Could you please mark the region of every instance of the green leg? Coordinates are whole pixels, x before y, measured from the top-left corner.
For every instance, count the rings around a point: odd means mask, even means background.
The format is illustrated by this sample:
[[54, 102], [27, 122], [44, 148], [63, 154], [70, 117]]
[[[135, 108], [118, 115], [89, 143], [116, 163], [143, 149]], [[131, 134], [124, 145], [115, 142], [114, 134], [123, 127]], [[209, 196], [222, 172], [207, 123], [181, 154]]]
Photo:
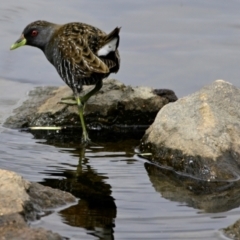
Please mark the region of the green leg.
[[82, 127], [83, 133], [83, 142], [87, 143], [91, 142], [88, 136], [87, 129], [86, 131], [86, 126], [84, 120], [83, 112], [85, 104], [92, 95], [93, 95], [101, 89], [102, 85], [102, 80], [100, 80], [92, 90], [82, 97], [76, 97], [76, 101], [78, 106], [79, 114]]
[[60, 102], [57, 103], [61, 104], [72, 105], [77, 105], [76, 99], [72, 100], [62, 100], [62, 98]]
[[82, 137], [82, 141], [85, 143], [87, 143], [91, 142], [88, 136], [88, 135], [84, 119], [83, 112], [85, 104], [92, 95], [93, 95], [101, 89], [102, 85], [102, 80], [98, 81], [94, 88], [92, 90], [82, 97], [81, 97], [78, 95], [77, 94], [74, 101], [68, 101], [69, 99], [72, 100], [74, 99], [71, 97], [62, 98], [60, 102], [58, 103], [61, 103], [71, 105], [77, 105], [81, 123], [83, 133]]
[[82, 105], [81, 100], [79, 96], [78, 97], [77, 95], [76, 100], [78, 107], [79, 114], [82, 128], [83, 133], [81, 134], [83, 134], [82, 136], [82, 140], [85, 144], [86, 143], [90, 142], [86, 128], [86, 127], [83, 115], [83, 103]]
[[102, 87], [102, 80], [99, 80], [95, 86], [92, 90], [82, 97], [81, 96], [81, 101], [83, 105], [87, 102], [90, 97], [99, 91]]
[[[81, 103], [84, 107], [85, 103], [89, 100], [88, 99], [102, 88], [102, 80], [100, 80], [95, 86], [92, 90], [82, 97], [80, 97]], [[63, 104], [72, 105], [77, 105], [76, 98], [73, 96], [68, 96], [70, 97], [61, 98], [61, 101], [59, 103]]]

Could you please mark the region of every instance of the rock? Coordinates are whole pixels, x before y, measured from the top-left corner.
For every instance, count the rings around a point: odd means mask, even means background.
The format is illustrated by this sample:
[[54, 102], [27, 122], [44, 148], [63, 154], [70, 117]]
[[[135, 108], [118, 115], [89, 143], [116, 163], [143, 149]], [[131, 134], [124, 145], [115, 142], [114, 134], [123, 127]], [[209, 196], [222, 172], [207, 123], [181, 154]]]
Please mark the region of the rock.
[[42, 185], [37, 183], [31, 183], [27, 191], [31, 201], [25, 202], [24, 209], [24, 216], [29, 220], [34, 220], [38, 218], [39, 218], [39, 213], [42, 213], [44, 210], [52, 208], [51, 209], [71, 203], [76, 201], [75, 197], [71, 194], [60, 190], [45, 186]]
[[75, 197], [69, 193], [43, 186], [37, 183], [31, 183], [15, 173], [5, 170], [0, 169], [0, 230], [1, 234], [0, 239], [61, 239], [63, 238], [59, 235], [43, 229], [33, 229], [29, 228], [25, 221], [38, 219], [42, 213], [50, 208], [62, 206], [68, 203], [72, 203], [76, 201]]
[[160, 165], [169, 167], [176, 171], [195, 178], [204, 179], [208, 181], [231, 180], [238, 178], [239, 174], [240, 154], [240, 89], [227, 82], [222, 80], [218, 80], [210, 85], [193, 94], [178, 100], [163, 107], [159, 112], [154, 122], [146, 132], [142, 139], [140, 148], [143, 153], [149, 152], [153, 154], [149, 159]]
[[[85, 118], [89, 129], [100, 130], [110, 129], [111, 133], [120, 131], [122, 129], [129, 130], [130, 128], [136, 130], [136, 126], [143, 126], [144, 130], [152, 123], [158, 111], [166, 104], [173, 101], [176, 101], [177, 98], [173, 91], [164, 89], [160, 90], [154, 90], [148, 87], [136, 87], [126, 86], [118, 81], [111, 79], [105, 79], [102, 89], [95, 95], [90, 98], [85, 107], [84, 112]], [[18, 128], [24, 128], [34, 126], [66, 126], [71, 127], [75, 126], [80, 127], [79, 115], [76, 106], [71, 106], [64, 104], [59, 104], [61, 98], [72, 96], [72, 92], [68, 86], [57, 88], [37, 88], [29, 93], [30, 98], [20, 107], [14, 110], [14, 115], [8, 118], [4, 124], [5, 127]], [[86, 94], [94, 86], [84, 86], [82, 94]]]
[[29, 95], [29, 100], [27, 100], [23, 103], [24, 104], [13, 111], [14, 115], [9, 117], [5, 122], [4, 124], [6, 127], [13, 128], [22, 128], [27, 127], [29, 122], [32, 118], [33, 116], [36, 112], [36, 108], [45, 102], [47, 98], [48, 98], [54, 95], [54, 91], [59, 88], [55, 87], [36, 87], [34, 90], [29, 92], [28, 97]]
[[14, 240], [12, 239], [21, 240], [59, 240], [64, 239], [58, 234], [51, 231], [45, 230], [41, 228], [36, 229], [30, 228], [21, 215], [17, 213], [13, 213], [8, 215], [0, 216], [0, 234], [1, 232], [0, 240]]
[[233, 224], [229, 226], [226, 228], [222, 229], [225, 235], [231, 239], [237, 240], [240, 239], [240, 220], [237, 221]]
[[27, 194], [27, 190], [31, 183], [25, 180], [20, 176], [15, 173], [8, 171], [0, 169], [0, 200], [0, 215], [7, 215], [7, 214], [23, 212], [24, 210], [23, 206], [25, 202], [29, 201], [29, 195]]

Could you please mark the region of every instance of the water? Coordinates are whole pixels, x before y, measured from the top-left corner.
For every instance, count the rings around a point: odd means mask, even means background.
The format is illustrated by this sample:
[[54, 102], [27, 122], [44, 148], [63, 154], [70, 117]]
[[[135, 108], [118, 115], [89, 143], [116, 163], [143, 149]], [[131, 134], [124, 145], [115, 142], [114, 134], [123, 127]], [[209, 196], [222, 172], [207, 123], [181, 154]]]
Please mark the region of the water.
[[[93, 147], [86, 149], [86, 159], [80, 161], [81, 150], [78, 144], [48, 144], [43, 140], [33, 139], [32, 134], [20, 133], [15, 130], [1, 129], [0, 149], [1, 159], [1, 168], [12, 170], [21, 174], [24, 178], [72, 192], [79, 199], [78, 203], [67, 207], [55, 210], [53, 214], [47, 216], [33, 223], [32, 227], [44, 227], [58, 232], [62, 235], [71, 239], [205, 239], [225, 239], [219, 229], [231, 224], [239, 218], [240, 209], [237, 208], [227, 212], [209, 213], [193, 208], [182, 201], [172, 201], [171, 197], [176, 189], [172, 187], [166, 187], [161, 191], [155, 187], [154, 177], [158, 179], [158, 175], [149, 175], [146, 169], [146, 161], [138, 157], [135, 153], [136, 141], [122, 141], [118, 143], [103, 143], [98, 147]], [[159, 182], [163, 180], [159, 176]]]
[[92, 24], [108, 32], [117, 26], [122, 26], [120, 49], [122, 61], [121, 69], [116, 77], [126, 84], [151, 86], [155, 88], [171, 88], [180, 97], [191, 93], [219, 78], [224, 79], [238, 86], [240, 73], [239, 63], [240, 59], [239, 43], [240, 35], [239, 12], [240, 2], [236, 0], [229, 1], [221, 0], [212, 0], [210, 4], [208, 0], [197, 1], [189, 0], [151, 0], [147, 2], [142, 0], [134, 1], [118, 0], [110, 2], [105, 0], [101, 1], [75, 1], [67, 2], [63, 0], [43, 1], [26, 0], [19, 2], [8, 0], [1, 3], [0, 11], [1, 41], [0, 51], [1, 55], [0, 64], [0, 76], [4, 78], [23, 82], [27, 82], [37, 85], [58, 85], [62, 83], [56, 72], [38, 49], [27, 47], [10, 52], [9, 47], [19, 36], [25, 26], [34, 20], [43, 19], [58, 23], [63, 23], [75, 21], [80, 21]]
[[[0, 49], [0, 122], [3, 123], [5, 118], [27, 97], [27, 92], [36, 85], [59, 85], [63, 84], [56, 72], [38, 49], [26, 47], [9, 52], [9, 47], [19, 36], [23, 28], [32, 21], [42, 19], [58, 23], [77, 21], [87, 22], [108, 32], [117, 26], [122, 26], [120, 49], [122, 61], [121, 70], [115, 77], [126, 84], [151, 86], [155, 88], [171, 88], [180, 97], [191, 93], [219, 78], [224, 79], [239, 87], [240, 65], [239, 2], [218, 0], [208, 1], [179, 0], [119, 1], [68, 1], [17, 1], [9, 0], [1, 2], [0, 11], [1, 44]], [[99, 147], [86, 148], [86, 160], [81, 160], [82, 151], [77, 143], [50, 143], [40, 139], [36, 139], [30, 134], [4, 128], [0, 128], [0, 167], [17, 172], [30, 181], [35, 181], [72, 192], [79, 200], [77, 204], [56, 210], [51, 214], [32, 224], [35, 227], [45, 227], [72, 239], [225, 239], [219, 229], [235, 222], [239, 217], [239, 207], [225, 212], [213, 213], [194, 208], [179, 198], [171, 198], [179, 188], [167, 186], [160, 189], [154, 180], [162, 180], [157, 173], [147, 171], [147, 163], [135, 154], [135, 148], [138, 144], [137, 140], [114, 143], [99, 143]]]

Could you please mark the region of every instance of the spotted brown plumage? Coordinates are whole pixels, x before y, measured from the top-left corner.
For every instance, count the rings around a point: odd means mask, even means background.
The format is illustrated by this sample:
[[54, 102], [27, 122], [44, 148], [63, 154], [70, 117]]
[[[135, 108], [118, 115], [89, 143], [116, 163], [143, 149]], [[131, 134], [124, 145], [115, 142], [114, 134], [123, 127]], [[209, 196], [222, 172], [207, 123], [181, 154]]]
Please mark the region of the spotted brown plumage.
[[[49, 61], [56, 69], [59, 74], [64, 81], [73, 91], [79, 109], [79, 113], [83, 132], [83, 141], [88, 142], [89, 140], [83, 117], [83, 106], [89, 98], [99, 90], [102, 86], [102, 79], [107, 77], [110, 73], [114, 73], [118, 72], [120, 65], [120, 58], [118, 50], [120, 28], [116, 28], [108, 34], [93, 26], [86, 24], [77, 22], [60, 25], [44, 21], [37, 21], [26, 26], [21, 36], [11, 47], [11, 50], [24, 45], [34, 46], [42, 50]], [[83, 85], [97, 85], [87, 94], [80, 98], [79, 94], [81, 91]]]

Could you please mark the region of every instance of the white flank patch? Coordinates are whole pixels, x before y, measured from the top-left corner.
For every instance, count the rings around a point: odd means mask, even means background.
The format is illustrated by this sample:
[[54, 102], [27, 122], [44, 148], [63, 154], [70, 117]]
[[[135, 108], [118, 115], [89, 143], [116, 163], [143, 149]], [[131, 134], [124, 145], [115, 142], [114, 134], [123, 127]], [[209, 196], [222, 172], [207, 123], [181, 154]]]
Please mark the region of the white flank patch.
[[108, 43], [98, 50], [97, 55], [100, 56], [106, 56], [109, 52], [117, 50], [116, 49], [116, 44], [118, 39], [116, 38], [115, 38], [109, 42]]

